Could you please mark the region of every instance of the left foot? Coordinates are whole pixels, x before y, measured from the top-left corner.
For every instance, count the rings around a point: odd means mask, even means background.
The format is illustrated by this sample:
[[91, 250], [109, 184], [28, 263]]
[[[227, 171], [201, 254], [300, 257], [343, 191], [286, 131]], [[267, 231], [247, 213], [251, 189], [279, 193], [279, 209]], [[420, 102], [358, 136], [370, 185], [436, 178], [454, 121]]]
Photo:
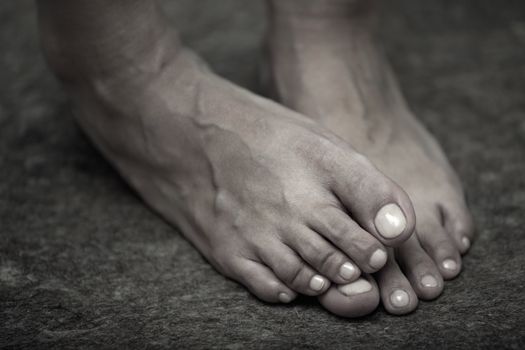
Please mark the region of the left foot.
[[[437, 142], [410, 112], [388, 65], [374, 44], [370, 29], [373, 19], [370, 1], [350, 0], [307, 0], [298, 5], [297, 0], [275, 0], [271, 2], [272, 22], [269, 38], [271, 80], [276, 97], [285, 105], [314, 119], [338, 135], [367, 156], [385, 173], [405, 189], [413, 202], [417, 218], [416, 229], [417, 235], [395, 251], [391, 252], [389, 262], [376, 276], [382, 301], [388, 312], [402, 314], [413, 311], [417, 305], [417, 297], [428, 300], [437, 297], [443, 289], [443, 279], [455, 278], [461, 270], [461, 255], [468, 250], [473, 236], [473, 225], [460, 182]], [[321, 300], [324, 306], [336, 313], [344, 315], [356, 298], [343, 297], [334, 287]]]

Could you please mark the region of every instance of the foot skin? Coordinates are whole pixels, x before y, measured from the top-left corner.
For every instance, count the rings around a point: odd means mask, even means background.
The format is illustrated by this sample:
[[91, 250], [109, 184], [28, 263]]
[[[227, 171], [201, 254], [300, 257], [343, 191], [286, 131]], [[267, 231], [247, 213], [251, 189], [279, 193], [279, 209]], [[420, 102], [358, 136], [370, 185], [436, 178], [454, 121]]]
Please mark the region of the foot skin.
[[443, 280], [436, 265], [421, 247], [417, 238], [413, 236], [397, 249], [397, 255], [389, 249], [388, 260], [385, 266], [374, 275], [377, 282], [365, 275], [365, 279], [370, 283], [369, 287], [360, 279], [353, 283], [341, 285], [332, 285], [327, 292], [319, 297], [321, 304], [330, 311], [340, 316], [347, 317], [359, 317], [373, 312], [381, 299], [384, 307], [390, 314], [401, 315], [409, 313], [415, 310], [418, 304], [418, 299], [431, 300], [440, 295], [443, 289]]
[[[319, 295], [327, 291], [332, 283], [343, 284], [355, 281], [363, 271], [369, 273], [377, 271], [386, 263], [386, 246], [398, 246], [412, 234], [415, 223], [413, 209], [406, 193], [342, 140], [307, 118], [231, 84], [215, 75], [191, 51], [173, 45], [175, 37], [149, 40], [160, 46], [151, 50], [152, 58], [146, 57], [135, 66], [124, 65], [122, 70], [104, 70], [104, 76], [82, 75], [81, 79], [75, 79], [75, 71], [59, 74], [68, 78], [64, 83], [72, 99], [76, 119], [94, 143], [127, 181], [151, 207], [176, 226], [221, 273], [239, 282], [264, 301], [288, 303], [298, 294]], [[125, 53], [124, 57], [137, 57], [132, 53]]]
[[[376, 275], [383, 303], [389, 312], [399, 314], [410, 312], [417, 306], [417, 298], [432, 299], [440, 294], [443, 284], [442, 280], [456, 277], [461, 269], [461, 255], [467, 251], [473, 238], [473, 226], [470, 213], [465, 203], [462, 187], [456, 175], [436, 141], [409, 111], [392, 72], [373, 42], [370, 27], [373, 19], [370, 1], [338, 0], [323, 1], [308, 0], [299, 8], [296, 0], [271, 1], [272, 22], [269, 37], [270, 78], [274, 96], [285, 105], [310, 117], [334, 132], [372, 160], [381, 170], [404, 188], [413, 202], [417, 218], [416, 230], [418, 239], [412, 239], [396, 250], [396, 260], [391, 252], [386, 267]], [[320, 300], [326, 304], [326, 298]]]

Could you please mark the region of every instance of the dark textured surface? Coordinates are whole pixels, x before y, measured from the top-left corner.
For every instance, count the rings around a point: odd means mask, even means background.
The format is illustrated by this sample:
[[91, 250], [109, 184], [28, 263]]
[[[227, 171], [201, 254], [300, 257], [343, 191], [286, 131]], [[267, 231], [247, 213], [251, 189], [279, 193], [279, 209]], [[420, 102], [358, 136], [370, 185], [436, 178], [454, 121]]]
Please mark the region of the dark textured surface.
[[[314, 301], [303, 299], [288, 306], [270, 306], [257, 301], [241, 287], [217, 274], [180, 235], [146, 208], [93, 149], [72, 121], [65, 96], [44, 64], [38, 46], [32, 1], [2, 1], [0, 12], [0, 347], [170, 347], [227, 348], [399, 348], [403, 347], [492, 348], [525, 348], [525, 241], [522, 230], [525, 223], [525, 9], [524, 1], [429, 1], [407, 0], [385, 1], [383, 31], [390, 56], [413, 108], [440, 140], [465, 183], [478, 228], [478, 239], [464, 262], [464, 271], [458, 279], [447, 283], [444, 294], [435, 302], [423, 302], [415, 313], [402, 317], [389, 316], [381, 309], [365, 319], [350, 321], [329, 315]], [[264, 25], [264, 7], [260, 1], [230, 0], [184, 1], [165, 1], [169, 16], [178, 24], [187, 43], [199, 51], [220, 74], [251, 88], [256, 88], [257, 64]]]

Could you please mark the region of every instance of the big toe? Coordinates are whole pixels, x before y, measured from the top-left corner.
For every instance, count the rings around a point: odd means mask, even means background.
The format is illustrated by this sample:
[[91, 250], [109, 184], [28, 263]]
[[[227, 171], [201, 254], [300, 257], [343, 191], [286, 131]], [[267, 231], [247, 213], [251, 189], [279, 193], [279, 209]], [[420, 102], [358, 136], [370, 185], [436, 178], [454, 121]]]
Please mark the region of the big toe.
[[369, 314], [375, 310], [379, 303], [379, 292], [375, 282], [369, 275], [365, 275], [354, 282], [342, 285], [334, 285], [329, 288], [326, 293], [322, 294], [318, 298], [320, 302], [326, 309], [335, 314], [343, 317], [352, 318], [360, 317]]
[[339, 171], [334, 172], [334, 184], [332, 189], [345, 207], [352, 213], [352, 217], [365, 229], [372, 234], [385, 245], [394, 247], [399, 245], [413, 233], [415, 225], [415, 216], [412, 204], [408, 196], [403, 189], [381, 172], [369, 161], [364, 157], [357, 154], [346, 163], [340, 161]]

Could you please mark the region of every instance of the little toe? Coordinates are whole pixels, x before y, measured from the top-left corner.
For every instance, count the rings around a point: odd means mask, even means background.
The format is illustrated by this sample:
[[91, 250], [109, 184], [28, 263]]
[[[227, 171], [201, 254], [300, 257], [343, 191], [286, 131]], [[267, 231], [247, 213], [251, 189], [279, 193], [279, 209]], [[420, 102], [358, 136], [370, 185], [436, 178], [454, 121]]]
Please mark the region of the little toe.
[[329, 288], [330, 282], [327, 278], [321, 275], [313, 269], [289, 247], [283, 243], [279, 243], [272, 247], [267, 247], [258, 254], [265, 264], [271, 268], [275, 275], [289, 287], [299, 293], [312, 296], [321, 294]]
[[325, 276], [335, 283], [340, 284], [351, 282], [357, 279], [361, 274], [360, 270], [346, 255], [317, 233], [306, 227], [286, 235], [285, 243], [297, 252], [309, 265], [323, 276]]
[[248, 288], [255, 296], [264, 301], [272, 303], [288, 303], [295, 299], [297, 295], [297, 293], [288, 287], [276, 277], [276, 275], [267, 267], [255, 261], [246, 259], [238, 259], [238, 261], [231, 264], [232, 266], [231, 271], [228, 275]]
[[416, 236], [412, 237], [396, 249], [396, 258], [405, 275], [408, 279], [419, 298], [425, 300], [431, 300], [437, 298], [443, 290], [443, 279], [435, 263], [422, 248]]
[[392, 247], [397, 246], [407, 239], [413, 233], [415, 224], [415, 215], [410, 199], [404, 190], [382, 173], [366, 158], [356, 153], [346, 166], [342, 160], [340, 164], [340, 172], [334, 172], [336, 178], [332, 189], [357, 222], [367, 231], [372, 234], [384, 244]]
[[409, 313], [415, 310], [418, 304], [418, 299], [416, 294], [395, 260], [393, 252], [390, 252], [387, 264], [378, 272], [375, 275], [380, 290], [380, 294], [383, 305], [388, 312], [395, 315], [401, 315]]
[[326, 309], [335, 314], [344, 317], [352, 318], [359, 317], [369, 314], [375, 310], [379, 303], [379, 292], [375, 281], [368, 275], [364, 275], [356, 281], [342, 285], [332, 285], [327, 292], [318, 297], [319, 301]]
[[474, 238], [474, 225], [472, 216], [463, 198], [458, 198], [447, 203], [442, 205], [445, 223], [445, 227], [448, 232], [453, 238], [456, 245], [461, 254], [465, 254], [469, 249]]
[[375, 238], [363, 229], [344, 212], [339, 208], [332, 206], [327, 206], [317, 210], [313, 210], [309, 218], [309, 226], [315, 231], [325, 238], [347, 255], [363, 271], [369, 273], [379, 270], [386, 262], [386, 250], [382, 244]]
[[416, 232], [421, 245], [427, 253], [431, 256], [438, 268], [443, 278], [447, 280], [455, 278], [460, 272], [462, 263], [460, 254], [453, 240], [448, 234], [439, 221], [431, 216], [427, 216], [419, 220]]

